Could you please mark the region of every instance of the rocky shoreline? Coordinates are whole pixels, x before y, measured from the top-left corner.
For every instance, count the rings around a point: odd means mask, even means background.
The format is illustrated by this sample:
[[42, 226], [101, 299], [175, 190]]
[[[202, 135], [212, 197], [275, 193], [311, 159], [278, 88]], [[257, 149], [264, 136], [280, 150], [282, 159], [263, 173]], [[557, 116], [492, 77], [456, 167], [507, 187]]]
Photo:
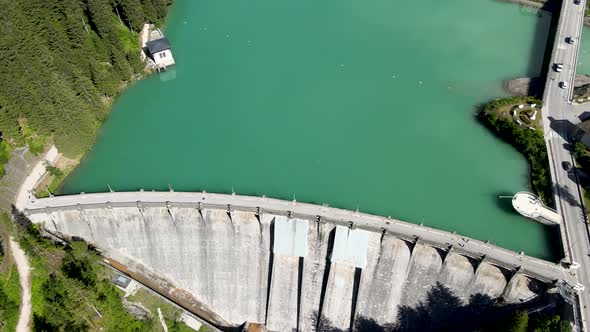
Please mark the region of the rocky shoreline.
[[525, 6], [534, 8], [539, 9], [543, 9], [543, 7], [545, 7], [546, 2], [539, 2], [531, 0], [500, 0], [498, 1], [505, 2], [519, 4]]
[[[541, 78], [537, 77], [533, 78], [526, 77], [522, 78], [517, 78], [504, 81], [504, 89], [510, 94], [516, 96], [538, 95], [538, 94], [542, 93], [544, 86], [544, 82]], [[590, 85], [590, 75], [577, 75], [575, 81], [574, 88], [581, 88]]]
[[[546, 0], [547, 1], [524, 0], [497, 0], [497, 1], [516, 4], [526, 7], [541, 10], [545, 10], [549, 12], [558, 11], [560, 10], [559, 5], [556, 1]], [[584, 25], [590, 27], [590, 17], [584, 17]], [[555, 6], [555, 8], [552, 7]]]

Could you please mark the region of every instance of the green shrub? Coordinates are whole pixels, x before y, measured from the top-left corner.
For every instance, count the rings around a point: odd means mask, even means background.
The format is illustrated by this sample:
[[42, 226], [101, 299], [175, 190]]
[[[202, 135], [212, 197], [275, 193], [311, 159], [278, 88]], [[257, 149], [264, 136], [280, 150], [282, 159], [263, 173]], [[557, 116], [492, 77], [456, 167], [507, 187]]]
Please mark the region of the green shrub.
[[79, 242], [73, 242], [66, 254], [62, 263], [62, 270], [66, 276], [80, 281], [87, 286], [94, 286], [97, 281], [96, 267], [98, 258], [89, 251], [86, 244]]
[[2, 177], [5, 173], [5, 169], [4, 167], [10, 158], [11, 153], [11, 149], [9, 145], [4, 141], [0, 141], [0, 177]]
[[0, 331], [10, 331], [12, 327], [15, 328], [15, 324], [18, 319], [19, 311], [19, 303], [14, 301], [10, 299], [4, 291], [0, 285]]
[[46, 167], [46, 171], [50, 174], [57, 177], [62, 177], [64, 174], [62, 170], [57, 167], [49, 165], [47, 166]]

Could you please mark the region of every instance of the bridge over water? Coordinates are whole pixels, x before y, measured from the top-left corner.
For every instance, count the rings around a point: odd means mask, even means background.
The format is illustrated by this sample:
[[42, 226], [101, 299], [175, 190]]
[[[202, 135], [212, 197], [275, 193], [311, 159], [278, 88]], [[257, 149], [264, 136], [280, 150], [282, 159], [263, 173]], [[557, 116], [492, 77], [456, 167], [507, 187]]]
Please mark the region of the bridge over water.
[[[563, 0], [556, 29], [553, 47], [547, 71], [543, 100], [542, 116], [557, 212], [561, 215], [563, 221], [560, 225], [560, 232], [566, 260], [580, 266], [576, 273], [577, 282], [587, 288], [590, 286], [590, 245], [587, 221], [577, 175], [568, 171], [563, 165], [567, 163], [574, 163], [572, 144], [570, 137], [573, 124], [579, 122], [580, 114], [584, 108], [572, 107], [572, 99], [585, 10], [587, 0]], [[590, 317], [590, 288], [578, 293], [579, 305], [574, 312], [581, 329], [585, 331], [587, 326], [586, 320]], [[555, 64], [563, 64], [563, 70], [559, 73], [555, 68]]]

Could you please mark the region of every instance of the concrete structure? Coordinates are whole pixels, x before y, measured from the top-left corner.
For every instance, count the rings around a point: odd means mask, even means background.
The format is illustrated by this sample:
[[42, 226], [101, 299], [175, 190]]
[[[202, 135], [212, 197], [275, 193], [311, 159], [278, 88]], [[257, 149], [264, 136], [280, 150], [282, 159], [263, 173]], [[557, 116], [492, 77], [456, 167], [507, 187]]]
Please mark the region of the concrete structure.
[[307, 220], [297, 219], [290, 219], [286, 217], [280, 216], [275, 218], [274, 223], [274, 240], [273, 253], [278, 254], [296, 257], [306, 257], [308, 250], [307, 236], [309, 228], [309, 224]]
[[159, 71], [164, 70], [168, 67], [174, 65], [175, 61], [172, 55], [171, 46], [167, 38], [163, 34], [160, 29], [155, 29], [153, 25], [145, 23], [140, 33], [140, 39], [142, 52], [141, 53], [141, 60], [147, 60], [147, 64], [148, 68], [152, 68]]
[[358, 229], [352, 229], [338, 225], [336, 228], [333, 248], [330, 261], [347, 265], [357, 268], [365, 268], [367, 263], [367, 254], [369, 233], [367, 231]]
[[512, 204], [516, 211], [522, 215], [529, 218], [540, 222], [547, 225], [557, 225], [561, 223], [561, 217], [557, 212], [543, 205], [542, 201], [532, 193], [526, 192], [518, 192], [513, 197]]
[[193, 317], [189, 315], [185, 312], [183, 312], [180, 317], [178, 321], [184, 322], [187, 326], [191, 328], [195, 331], [199, 331], [201, 328], [203, 324]]
[[246, 321], [264, 323], [270, 331], [313, 330], [320, 318], [334, 327], [348, 329], [358, 317], [370, 318], [382, 324], [395, 322], [399, 305], [413, 307], [424, 301], [432, 285], [439, 283], [445, 286], [464, 302], [473, 294], [482, 294], [516, 303], [536, 297], [539, 288], [531, 287], [536, 279], [550, 287], [558, 280], [572, 283], [571, 276], [560, 266], [457, 235], [392, 219], [322, 206], [255, 197], [200, 193], [158, 192], [130, 192], [62, 196], [28, 201], [24, 212], [50, 232], [64, 238], [75, 236], [83, 238], [98, 247], [108, 259], [119, 262], [135, 272], [175, 286], [176, 291], [187, 291], [200, 301], [200, 307], [219, 316], [215, 322], [239, 325]]
[[[573, 164], [573, 158], [569, 138], [571, 134], [571, 125], [575, 125], [579, 120], [580, 113], [575, 114], [574, 111], [582, 111], [571, 106], [580, 43], [586, 5], [586, 0], [580, 0], [578, 4], [571, 0], [563, 0], [552, 52], [545, 84], [542, 113], [545, 137], [555, 198], [556, 210], [561, 216], [560, 232], [564, 249], [566, 260], [574, 266], [581, 266], [575, 271], [576, 283], [590, 285], [590, 245], [588, 229], [577, 177], [574, 172], [571, 173], [562, 166], [565, 162]], [[580, 330], [585, 331], [587, 327], [587, 320], [590, 315], [590, 293], [586, 290], [573, 299], [580, 303], [574, 311]], [[554, 63], [563, 63], [565, 68], [559, 73], [553, 69]], [[563, 89], [559, 86], [562, 81], [567, 82], [568, 88]], [[573, 43], [567, 42], [573, 39]]]
[[163, 37], [162, 38], [150, 41], [146, 43], [146, 48], [148, 52], [148, 56], [153, 60], [157, 68], [165, 68], [175, 64], [174, 58], [173, 58], [170, 44], [167, 38]]

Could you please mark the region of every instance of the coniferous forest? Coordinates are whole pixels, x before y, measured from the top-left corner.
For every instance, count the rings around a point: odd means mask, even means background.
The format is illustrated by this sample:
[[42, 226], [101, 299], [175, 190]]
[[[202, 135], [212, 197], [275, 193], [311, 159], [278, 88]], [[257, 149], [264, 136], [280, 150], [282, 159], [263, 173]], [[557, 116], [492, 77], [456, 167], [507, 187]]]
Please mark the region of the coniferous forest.
[[51, 138], [65, 156], [78, 156], [87, 151], [94, 141], [97, 129], [106, 117], [112, 100], [127, 84], [143, 73], [145, 65], [140, 61], [139, 34], [144, 22], [162, 23], [172, 0], [0, 0], [0, 137], [11, 146], [34, 145]]

